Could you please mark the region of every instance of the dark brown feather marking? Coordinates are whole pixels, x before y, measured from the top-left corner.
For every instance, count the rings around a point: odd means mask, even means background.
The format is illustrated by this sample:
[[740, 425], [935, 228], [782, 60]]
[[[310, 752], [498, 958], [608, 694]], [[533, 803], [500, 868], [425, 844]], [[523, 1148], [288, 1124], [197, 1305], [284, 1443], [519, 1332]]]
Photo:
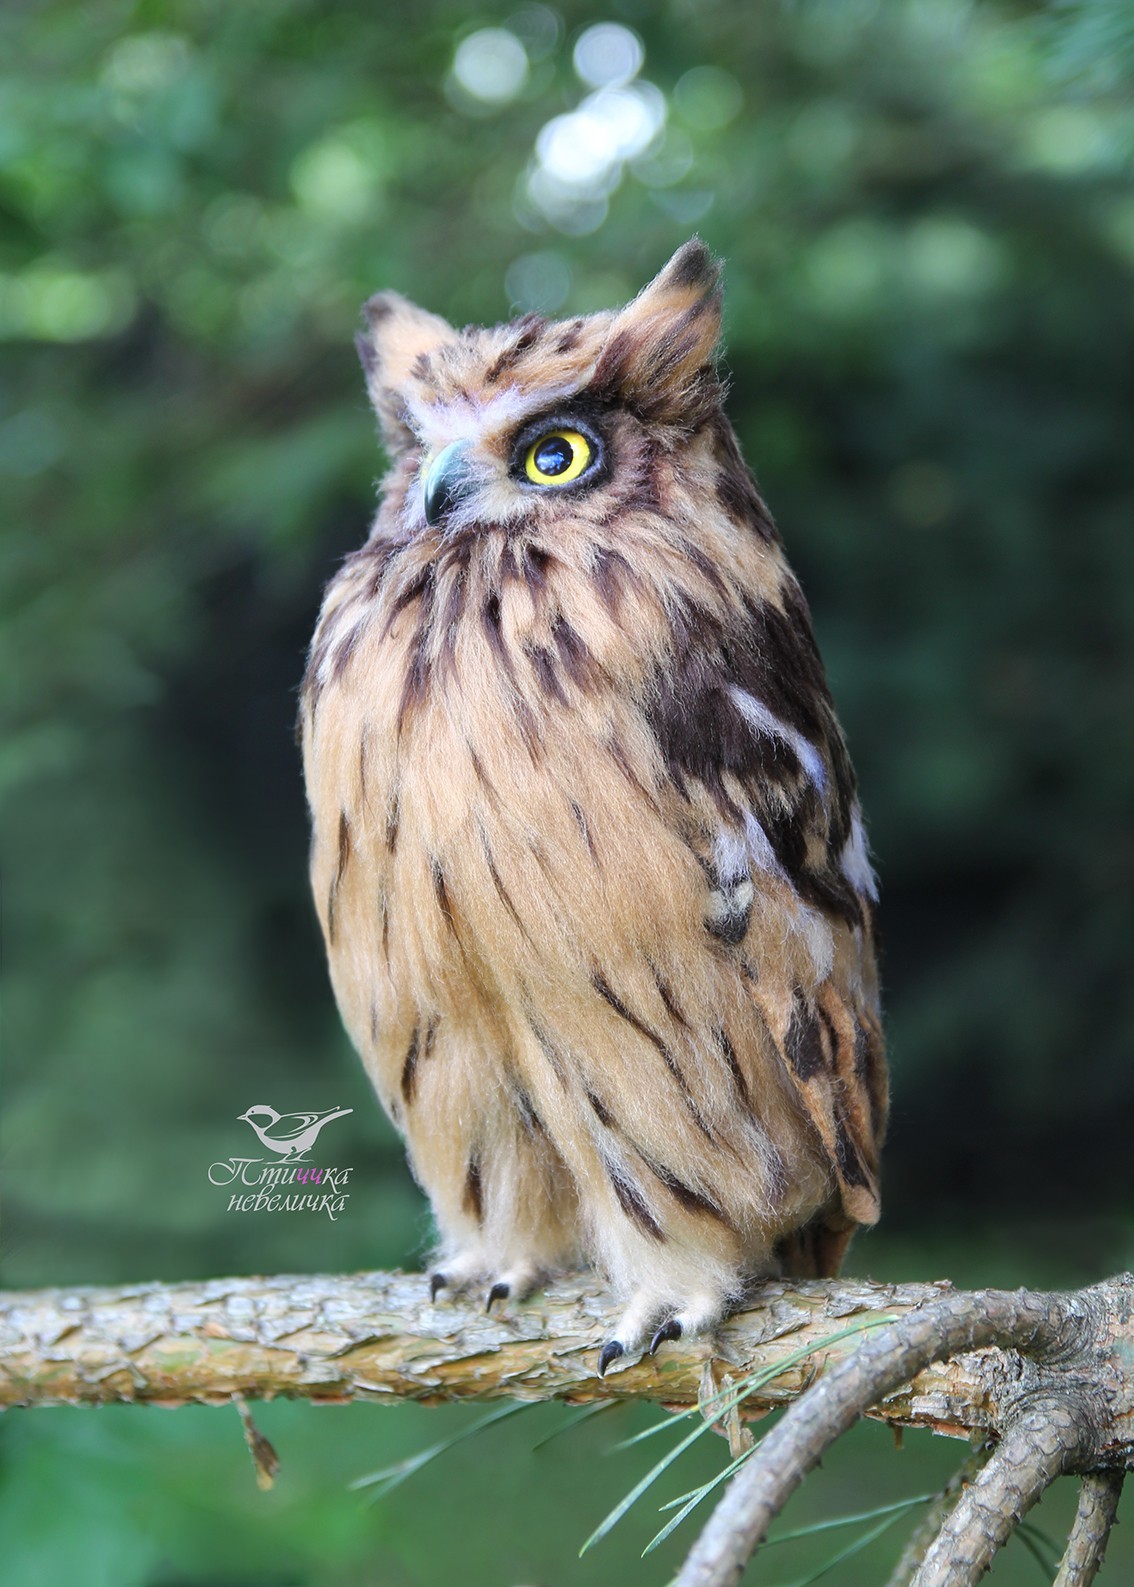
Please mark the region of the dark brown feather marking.
[[555, 351], [560, 354], [564, 354], [573, 350], [577, 345], [580, 339], [584, 323], [582, 319], [576, 319], [568, 324], [562, 331], [555, 346]]
[[784, 1044], [785, 1053], [792, 1067], [801, 1080], [810, 1080], [823, 1071], [825, 1063], [819, 1024], [814, 1010], [809, 1008], [798, 992], [793, 995], [792, 1012]]
[[512, 1089], [513, 1100], [523, 1128], [527, 1134], [545, 1136], [547, 1132], [545, 1124], [535, 1108], [527, 1091], [519, 1083], [514, 1083]]
[[595, 859], [595, 847], [585, 813], [580, 805], [572, 799], [571, 804], [572, 814], [592, 858]]
[[836, 1164], [840, 1175], [849, 1185], [857, 1187], [868, 1187], [871, 1181], [851, 1136], [846, 1116], [840, 1105], [836, 1109], [835, 1150]]
[[623, 1211], [641, 1230], [651, 1238], [660, 1241], [664, 1239], [662, 1228], [650, 1209], [640, 1189], [624, 1172], [618, 1164], [604, 1160], [604, 1164], [614, 1192]]
[[600, 972], [594, 971], [591, 978], [594, 989], [615, 1012], [654, 1046], [662, 1057], [667, 1068], [679, 1087], [685, 1104], [698, 1128], [707, 1140], [715, 1142], [715, 1136], [701, 1113], [689, 1087], [687, 1079], [672, 1051], [662, 1037], [628, 1008], [614, 992]]
[[490, 792], [494, 792], [494, 786], [477, 752], [471, 745], [466, 745], [467, 749], [474, 772], [479, 782]]
[[685, 1210], [713, 1218], [730, 1229], [734, 1226], [718, 1204], [684, 1182], [669, 1169], [648, 1159], [643, 1158], [651, 1172]]
[[689, 1029], [689, 1022], [680, 1006], [672, 989], [656, 968], [651, 965], [651, 970], [661, 1001], [673, 1020], [684, 1028]]
[[607, 751], [629, 784], [654, 811], [658, 810], [658, 803], [653, 793], [646, 788], [630, 764], [620, 744], [613, 737], [606, 741]]
[[486, 370], [484, 378], [490, 384], [496, 384], [505, 373], [513, 369], [523, 354], [532, 347], [546, 328], [547, 322], [543, 316], [532, 313], [524, 316], [516, 322], [521, 331], [516, 340], [503, 350]]
[[606, 676], [605, 670], [595, 659], [583, 639], [561, 612], [554, 621], [551, 637], [558, 651], [561, 664], [573, 683], [584, 693], [592, 691]]
[[539, 1025], [529, 1011], [525, 1011], [528, 1025], [560, 1084], [566, 1089], [567, 1078], [562, 1061], [548, 1035]]
[[439, 861], [434, 855], [430, 857], [430, 872], [435, 897], [439, 908], [449, 928], [456, 934], [456, 927], [443, 870]]
[[561, 683], [555, 659], [550, 651], [545, 646], [529, 645], [524, 648], [536, 674], [537, 681], [543, 692], [563, 705], [568, 705], [568, 698]]
[[429, 655], [435, 592], [435, 585], [431, 577], [422, 582], [417, 626], [410, 647], [410, 657], [407, 663], [397, 717], [396, 729], [399, 737], [410, 712], [425, 698], [428, 689], [431, 667]]
[[729, 517], [751, 529], [763, 539], [773, 541], [778, 539], [769, 511], [759, 494], [754, 478], [743, 459], [734, 433], [726, 417], [720, 414], [714, 427], [718, 464], [716, 491], [719, 502]]
[[356, 651], [367, 624], [364, 619], [353, 625], [345, 637], [339, 642], [334, 651], [331, 666], [332, 676], [336, 682], [341, 679]]
[[329, 889], [327, 909], [327, 929], [328, 941], [332, 946], [335, 942], [336, 921], [335, 916], [338, 892], [350, 859], [351, 849], [351, 832], [350, 823], [345, 810], [341, 810], [338, 831], [338, 840], [336, 868]]
[[369, 733], [369, 725], [364, 723], [360, 737], [358, 757], [358, 771], [360, 790], [360, 800], [364, 807], [367, 805], [367, 752]]
[[475, 1156], [469, 1160], [462, 1199], [463, 1209], [475, 1218], [478, 1224], [483, 1223], [484, 1211], [484, 1198], [481, 1165]]
[[487, 867], [496, 892], [509, 915], [526, 938], [530, 941], [530, 937], [513, 901], [500, 876], [491, 851], [487, 834], [481, 829], [481, 843]]
[[592, 578], [606, 607], [616, 616], [620, 613], [623, 595], [627, 588], [640, 582], [630, 563], [622, 553], [605, 546], [593, 547]]
[[669, 1057], [665, 1040], [629, 1009], [613, 990], [602, 974], [597, 970], [592, 973], [591, 982], [594, 989], [615, 1013], [656, 1047], [663, 1056]]
[[751, 1098], [747, 1082], [741, 1069], [735, 1050], [726, 1030], [722, 1026], [715, 1033], [718, 1046], [728, 1066], [738, 1093], [747, 1109], [751, 1110]]
[[416, 1084], [416, 1073], [419, 1049], [419, 1031], [415, 1026], [402, 1068], [401, 1079], [401, 1091], [403, 1099], [407, 1106], [411, 1105], [414, 1099]]
[[386, 848], [391, 855], [395, 853], [400, 821], [400, 797], [398, 788], [395, 786], [387, 813], [385, 836]]
[[613, 1115], [593, 1090], [587, 1087], [586, 1092], [587, 1101], [603, 1126], [609, 1128], [615, 1126], [616, 1122]]

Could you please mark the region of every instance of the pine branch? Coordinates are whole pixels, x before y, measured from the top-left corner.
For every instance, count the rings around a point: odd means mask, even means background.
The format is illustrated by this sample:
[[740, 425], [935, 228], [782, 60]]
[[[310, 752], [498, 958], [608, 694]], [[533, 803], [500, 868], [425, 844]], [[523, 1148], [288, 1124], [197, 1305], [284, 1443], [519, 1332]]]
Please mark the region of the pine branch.
[[1091, 1455], [1092, 1445], [1091, 1418], [1076, 1399], [1065, 1396], [1033, 1399], [1007, 1426], [991, 1458], [963, 1493], [944, 1523], [914, 1580], [913, 1587], [975, 1587], [990, 1566], [994, 1557], [1027, 1512], [1057, 1477]]
[[[985, 1426], [1003, 1440], [984, 1469], [963, 1493], [913, 1579], [916, 1587], [967, 1587], [984, 1573], [993, 1554], [1048, 1483], [1062, 1471], [1134, 1464], [1134, 1381], [1129, 1347], [1134, 1336], [1134, 1278], [1127, 1276], [1070, 1295], [991, 1291], [946, 1295], [884, 1328], [838, 1364], [789, 1410], [731, 1482], [677, 1579], [677, 1587], [733, 1587], [783, 1505], [831, 1444], [863, 1414], [931, 1365], [956, 1354], [996, 1345], [1004, 1352], [991, 1357]], [[971, 1546], [971, 1560], [956, 1544], [962, 1535]]]
[[[579, 1402], [641, 1398], [684, 1407], [698, 1403], [705, 1363], [712, 1359], [734, 1373], [769, 1369], [845, 1330], [900, 1317], [951, 1292], [948, 1284], [889, 1286], [853, 1280], [765, 1284], [752, 1309], [729, 1320], [716, 1339], [666, 1344], [658, 1354], [596, 1376], [597, 1353], [616, 1316], [613, 1301], [590, 1276], [569, 1276], [521, 1304], [498, 1305], [486, 1316], [481, 1296], [431, 1301], [423, 1276], [376, 1272], [345, 1276], [288, 1276], [0, 1293], [0, 1406], [130, 1402], [213, 1403], [283, 1396], [329, 1401], [557, 1399]], [[963, 1436], [986, 1425], [989, 1387], [977, 1358], [966, 1364], [931, 1370], [876, 1413], [894, 1424], [926, 1426]], [[790, 1402], [828, 1365], [861, 1342], [854, 1336], [795, 1363], [753, 1395], [746, 1408], [753, 1414]]]
[[677, 1341], [597, 1377], [597, 1355], [613, 1324], [613, 1301], [591, 1277], [567, 1277], [523, 1303], [485, 1312], [481, 1298], [431, 1301], [425, 1277], [372, 1273], [339, 1277], [280, 1277], [0, 1294], [0, 1407], [115, 1402], [238, 1404], [263, 1481], [270, 1481], [275, 1455], [257, 1436], [243, 1401], [285, 1396], [320, 1402], [486, 1400], [597, 1402], [644, 1398], [671, 1407], [703, 1407], [709, 1365], [732, 1383], [752, 1383], [739, 1408], [748, 1417], [788, 1404], [789, 1410], [735, 1474], [679, 1576], [679, 1587], [733, 1587], [775, 1516], [827, 1447], [861, 1415], [994, 1443], [988, 1463], [937, 1509], [938, 1536], [906, 1552], [898, 1579], [917, 1587], [970, 1587], [1044, 1486], [1065, 1470], [1088, 1474], [1059, 1580], [1062, 1587], [1086, 1587], [1096, 1573], [1117, 1503], [1121, 1471], [1134, 1467], [1134, 1275], [1069, 1294], [954, 1292], [947, 1283], [889, 1286], [860, 1281], [766, 1282], [748, 1310], [730, 1319], [713, 1340]]
[[1115, 1519], [1124, 1479], [1122, 1470], [1088, 1472], [1082, 1480], [1076, 1516], [1054, 1587], [1090, 1587], [1102, 1563], [1107, 1541]]
[[957, 1470], [936, 1499], [931, 1503], [909, 1539], [887, 1582], [885, 1587], [911, 1587], [919, 1569], [941, 1528], [958, 1504], [966, 1487], [983, 1468], [991, 1453], [991, 1445], [982, 1440]]

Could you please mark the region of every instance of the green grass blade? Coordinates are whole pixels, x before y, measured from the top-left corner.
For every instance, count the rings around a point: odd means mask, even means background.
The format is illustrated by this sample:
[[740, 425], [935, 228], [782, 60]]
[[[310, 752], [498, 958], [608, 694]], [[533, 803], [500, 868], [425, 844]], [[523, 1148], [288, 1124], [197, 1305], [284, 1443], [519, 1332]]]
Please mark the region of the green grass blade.
[[492, 1424], [529, 1408], [528, 1402], [512, 1402], [502, 1407], [498, 1407], [454, 1435], [385, 1468], [352, 1481], [348, 1486], [355, 1490], [370, 1488], [376, 1490], [368, 1496], [375, 1503], [438, 1456]]

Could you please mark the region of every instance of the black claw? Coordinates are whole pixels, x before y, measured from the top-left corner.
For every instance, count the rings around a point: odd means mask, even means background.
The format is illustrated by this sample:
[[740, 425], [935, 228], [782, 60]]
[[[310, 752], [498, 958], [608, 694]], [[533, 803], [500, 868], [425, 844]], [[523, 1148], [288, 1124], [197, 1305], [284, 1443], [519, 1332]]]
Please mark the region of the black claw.
[[683, 1333], [682, 1324], [675, 1318], [671, 1318], [656, 1330], [649, 1347], [649, 1352], [651, 1356], [655, 1355], [661, 1344], [665, 1342], [680, 1339]]
[[435, 1301], [440, 1290], [447, 1287], [448, 1281], [446, 1276], [443, 1273], [435, 1272], [430, 1275], [429, 1283], [430, 1297], [431, 1302]]
[[490, 1313], [494, 1302], [506, 1299], [510, 1293], [510, 1285], [503, 1281], [495, 1281], [491, 1287], [486, 1298], [485, 1313]]
[[612, 1363], [622, 1357], [625, 1352], [624, 1347], [616, 1338], [608, 1341], [602, 1346], [598, 1361], [598, 1376], [603, 1377]]

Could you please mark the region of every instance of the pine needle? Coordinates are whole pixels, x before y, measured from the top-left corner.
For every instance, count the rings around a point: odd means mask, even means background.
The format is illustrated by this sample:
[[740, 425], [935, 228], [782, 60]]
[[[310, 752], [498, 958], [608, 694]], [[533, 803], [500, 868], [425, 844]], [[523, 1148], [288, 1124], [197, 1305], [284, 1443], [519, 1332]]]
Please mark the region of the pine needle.
[[642, 1558], [661, 1545], [703, 1499], [718, 1486], [734, 1474], [754, 1451], [747, 1450], [733, 1460], [707, 1483], [676, 1500], [660, 1507], [662, 1511], [681, 1503], [681, 1508], [651, 1540], [643, 1551]]
[[725, 1385], [714, 1394], [683, 1411], [667, 1415], [664, 1419], [618, 1443], [616, 1449], [628, 1448], [675, 1425], [680, 1421], [709, 1411], [721, 1401], [729, 1401], [724, 1407], [724, 1414], [751, 1393], [781, 1375], [788, 1369], [818, 1351], [866, 1330], [895, 1322], [896, 1318], [886, 1315], [865, 1319], [857, 1324], [820, 1339], [776, 1363]]
[[873, 1520], [881, 1516], [894, 1515], [895, 1520], [900, 1513], [939, 1498], [941, 1493], [935, 1492], [916, 1496], [865, 1512], [819, 1521], [780, 1535], [767, 1541], [762, 1547], [768, 1548], [827, 1530]]
[[1061, 1560], [1060, 1547], [1046, 1534], [1031, 1522], [1020, 1522], [1017, 1527], [1017, 1535], [1043, 1571], [1046, 1579], [1050, 1579], [1053, 1574], [1058, 1571]]
[[[715, 1394], [616, 1445], [618, 1449], [628, 1448], [683, 1419], [696, 1415], [702, 1418], [699, 1424], [647, 1473], [604, 1519], [580, 1549], [580, 1556], [609, 1533], [637, 1501], [682, 1453], [755, 1390], [783, 1374], [787, 1369], [823, 1349], [862, 1332], [895, 1321], [890, 1316], [870, 1318], [817, 1340], [777, 1362], [725, 1386]], [[665, 1530], [665, 1536], [677, 1524], [676, 1520]], [[718, 1476], [706, 1491], [723, 1479]], [[689, 1508], [697, 1501], [691, 1497]]]
[[900, 1517], [901, 1512], [897, 1511], [821, 1565], [818, 1569], [805, 1578], [800, 1578], [784, 1587], [810, 1587], [829, 1572], [863, 1550], [893, 1526]]
[[372, 1487], [376, 1490], [369, 1496], [370, 1502], [377, 1502], [437, 1457], [492, 1424], [529, 1408], [528, 1402], [513, 1402], [495, 1409], [450, 1437], [378, 1471], [356, 1479], [348, 1485], [355, 1490]]
[[612, 1400], [593, 1403], [582, 1408], [578, 1413], [531, 1446], [532, 1453], [563, 1435], [572, 1431], [581, 1423], [597, 1415], [617, 1408], [621, 1402]]

